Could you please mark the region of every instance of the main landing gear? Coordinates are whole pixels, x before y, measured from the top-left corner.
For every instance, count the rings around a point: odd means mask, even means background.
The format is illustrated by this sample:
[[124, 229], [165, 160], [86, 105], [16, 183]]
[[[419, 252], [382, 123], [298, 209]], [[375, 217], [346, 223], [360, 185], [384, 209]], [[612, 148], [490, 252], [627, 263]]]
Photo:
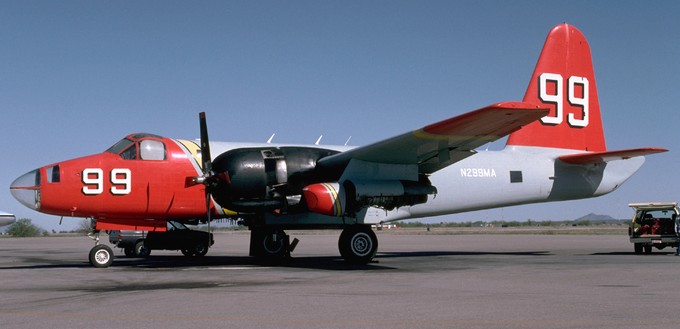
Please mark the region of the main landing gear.
[[114, 255], [113, 250], [108, 246], [103, 244], [99, 244], [99, 231], [94, 229], [93, 233], [87, 235], [95, 241], [95, 246], [90, 250], [89, 255], [89, 260], [91, 264], [95, 267], [100, 268], [104, 268], [109, 266], [113, 263]]
[[369, 225], [355, 225], [345, 228], [341, 234], [338, 243], [339, 250], [341, 255], [346, 262], [353, 264], [366, 264], [370, 262], [376, 254], [378, 246], [378, 241], [376, 236]]
[[[250, 255], [266, 262], [278, 262], [290, 259], [290, 254], [298, 243], [297, 238], [290, 242], [290, 237], [281, 228], [274, 228], [260, 227], [251, 229], [250, 250]], [[340, 253], [344, 260], [349, 263], [362, 265], [371, 262], [377, 252], [378, 244], [377, 238], [370, 225], [352, 225], [344, 228], [339, 238], [338, 245]]]
[[290, 258], [290, 254], [297, 244], [298, 240], [296, 238], [291, 245], [290, 238], [282, 229], [274, 228], [254, 228], [251, 230], [250, 249], [250, 255], [264, 261], [282, 261]]

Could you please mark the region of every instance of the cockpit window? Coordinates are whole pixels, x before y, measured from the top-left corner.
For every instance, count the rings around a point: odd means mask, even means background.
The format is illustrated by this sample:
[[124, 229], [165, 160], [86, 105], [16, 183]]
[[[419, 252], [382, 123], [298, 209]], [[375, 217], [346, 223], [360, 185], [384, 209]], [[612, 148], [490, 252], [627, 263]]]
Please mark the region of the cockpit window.
[[166, 160], [166, 151], [164, 143], [156, 138], [160, 139], [163, 137], [149, 134], [134, 134], [124, 138], [106, 150], [108, 152], [120, 155], [124, 160], [135, 160], [139, 159], [146, 160]]
[[123, 139], [119, 141], [108, 149], [107, 148], [107, 152], [110, 152], [116, 154], [120, 153], [121, 151], [125, 149], [129, 146], [134, 143], [134, 142], [126, 138]]
[[136, 144], [134, 144], [120, 154], [121, 157], [126, 160], [133, 160], [137, 159], [137, 148]]
[[166, 156], [165, 147], [163, 142], [155, 140], [152, 140], [142, 140], [140, 143], [140, 155], [142, 160], [165, 160]]
[[55, 165], [46, 169], [48, 183], [59, 183], [60, 181], [60, 167], [59, 165]]

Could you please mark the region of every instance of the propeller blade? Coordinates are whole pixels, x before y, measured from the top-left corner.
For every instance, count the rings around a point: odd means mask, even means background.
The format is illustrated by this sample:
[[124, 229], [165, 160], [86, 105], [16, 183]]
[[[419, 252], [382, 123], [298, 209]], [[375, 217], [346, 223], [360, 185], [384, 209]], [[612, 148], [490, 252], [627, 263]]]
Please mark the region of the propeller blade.
[[[211, 197], [210, 193], [206, 190], [206, 194], [205, 192], [206, 198], [206, 216], [207, 222], [208, 232], [211, 233], [211, 211], [210, 209]], [[210, 248], [210, 239], [209, 237], [208, 244], [208, 248]]]
[[200, 130], [200, 147], [202, 159], [203, 167], [203, 171], [204, 175], [210, 175], [212, 170], [212, 166], [210, 150], [208, 133], [205, 112], [199, 112]]
[[[208, 177], [212, 175], [212, 165], [209, 142], [207, 123], [205, 112], [199, 112], [200, 130], [200, 147], [203, 166], [203, 175], [205, 187], [206, 207], [206, 215], [208, 230], [209, 234], [211, 231], [211, 211], [210, 207], [211, 199], [211, 195], [207, 181]], [[208, 249], [210, 246], [210, 241], [208, 241]]]

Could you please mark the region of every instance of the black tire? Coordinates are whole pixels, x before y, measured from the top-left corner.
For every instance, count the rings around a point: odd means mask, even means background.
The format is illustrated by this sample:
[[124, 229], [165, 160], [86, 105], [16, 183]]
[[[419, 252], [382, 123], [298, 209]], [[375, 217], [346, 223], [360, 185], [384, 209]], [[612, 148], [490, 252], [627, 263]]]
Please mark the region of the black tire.
[[289, 238], [282, 229], [257, 229], [252, 231], [251, 232], [251, 255], [268, 262], [275, 261], [279, 261], [287, 259], [290, 254], [289, 249]]
[[209, 249], [207, 243], [203, 241], [198, 241], [191, 251], [192, 255], [193, 256], [197, 257], [201, 257], [206, 255]]
[[643, 250], [643, 245], [640, 243], [634, 243], [634, 250], [636, 254], [642, 254]]
[[645, 245], [644, 248], [644, 253], [647, 254], [651, 254], [652, 252], [652, 245]]
[[89, 260], [91, 264], [95, 267], [100, 268], [104, 268], [108, 267], [112, 264], [114, 257], [113, 250], [109, 247], [105, 245], [97, 245], [91, 249], [89, 253]]
[[372, 260], [377, 252], [378, 242], [376, 235], [368, 225], [359, 225], [349, 227], [343, 230], [340, 236], [338, 243], [339, 250], [341, 255], [346, 262], [353, 264], [367, 264]]
[[125, 247], [124, 249], [124, 253], [126, 257], [133, 257], [135, 256], [135, 252], [133, 247]]
[[150, 256], [151, 250], [146, 247], [144, 243], [144, 240], [140, 240], [135, 244], [134, 251], [135, 256], [145, 258]]
[[191, 257], [194, 255], [193, 251], [190, 249], [181, 249], [181, 251], [184, 256]]
[[270, 256], [277, 256], [285, 253], [285, 246], [286, 248], [285, 239], [285, 232], [278, 230], [273, 230], [265, 233], [262, 238], [261, 243], [262, 248], [265, 255]]

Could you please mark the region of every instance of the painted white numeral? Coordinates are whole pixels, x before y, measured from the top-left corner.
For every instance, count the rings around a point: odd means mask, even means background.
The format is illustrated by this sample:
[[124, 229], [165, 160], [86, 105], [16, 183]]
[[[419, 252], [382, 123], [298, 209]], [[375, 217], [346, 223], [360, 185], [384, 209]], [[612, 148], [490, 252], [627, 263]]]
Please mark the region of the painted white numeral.
[[[576, 119], [573, 113], [569, 113], [568, 120], [569, 124], [573, 126], [580, 127], [584, 127], [588, 126], [589, 110], [588, 103], [589, 97], [588, 91], [589, 89], [589, 83], [587, 78], [581, 77], [571, 76], [568, 81], [568, 100], [570, 104], [575, 105], [582, 107], [582, 119]], [[580, 98], [575, 96], [576, 85], [580, 85], [582, 89], [582, 94], [584, 96]]]
[[82, 187], [82, 192], [86, 195], [95, 195], [103, 193], [103, 170], [99, 168], [85, 168], [82, 173], [82, 182], [86, 185]]
[[[82, 173], [82, 181], [85, 186], [83, 186], [82, 191], [85, 195], [98, 195], [104, 193], [104, 171], [100, 168], [85, 168]], [[131, 179], [132, 175], [130, 169], [124, 168], [115, 168], [111, 170], [110, 177], [110, 182], [113, 184], [109, 191], [114, 195], [125, 195], [130, 193], [132, 184]]]
[[[563, 92], [564, 88], [563, 79], [562, 75], [551, 73], [542, 73], [539, 78], [539, 98], [545, 103], [555, 104], [555, 112], [554, 116], [547, 116], [540, 119], [545, 124], [554, 125], [558, 125], [562, 123], [564, 119], [564, 96]], [[582, 111], [582, 115], [580, 119], [573, 113], [569, 113], [567, 117], [567, 121], [570, 126], [577, 127], [584, 127], [588, 126], [589, 120], [589, 81], [586, 77], [570, 76], [567, 85], [567, 97], [570, 105], [581, 107]], [[554, 93], [548, 93], [548, 88], [549, 84], [555, 84], [555, 89]], [[581, 88], [583, 97], [579, 97], [575, 92]]]
[[[539, 82], [539, 96], [541, 100], [546, 103], [551, 103], [556, 105], [555, 116], [546, 116], [540, 119], [545, 124], [557, 125], [561, 124], [563, 120], [563, 102], [562, 89], [563, 80], [561, 75], [549, 73], [544, 73], [540, 75]], [[548, 94], [547, 91], [548, 81], [556, 83], [555, 94]]]
[[114, 186], [111, 187], [111, 193], [115, 195], [123, 195], [131, 193], [131, 171], [126, 168], [115, 168], [117, 169], [112, 169], [111, 174], [111, 182]]

